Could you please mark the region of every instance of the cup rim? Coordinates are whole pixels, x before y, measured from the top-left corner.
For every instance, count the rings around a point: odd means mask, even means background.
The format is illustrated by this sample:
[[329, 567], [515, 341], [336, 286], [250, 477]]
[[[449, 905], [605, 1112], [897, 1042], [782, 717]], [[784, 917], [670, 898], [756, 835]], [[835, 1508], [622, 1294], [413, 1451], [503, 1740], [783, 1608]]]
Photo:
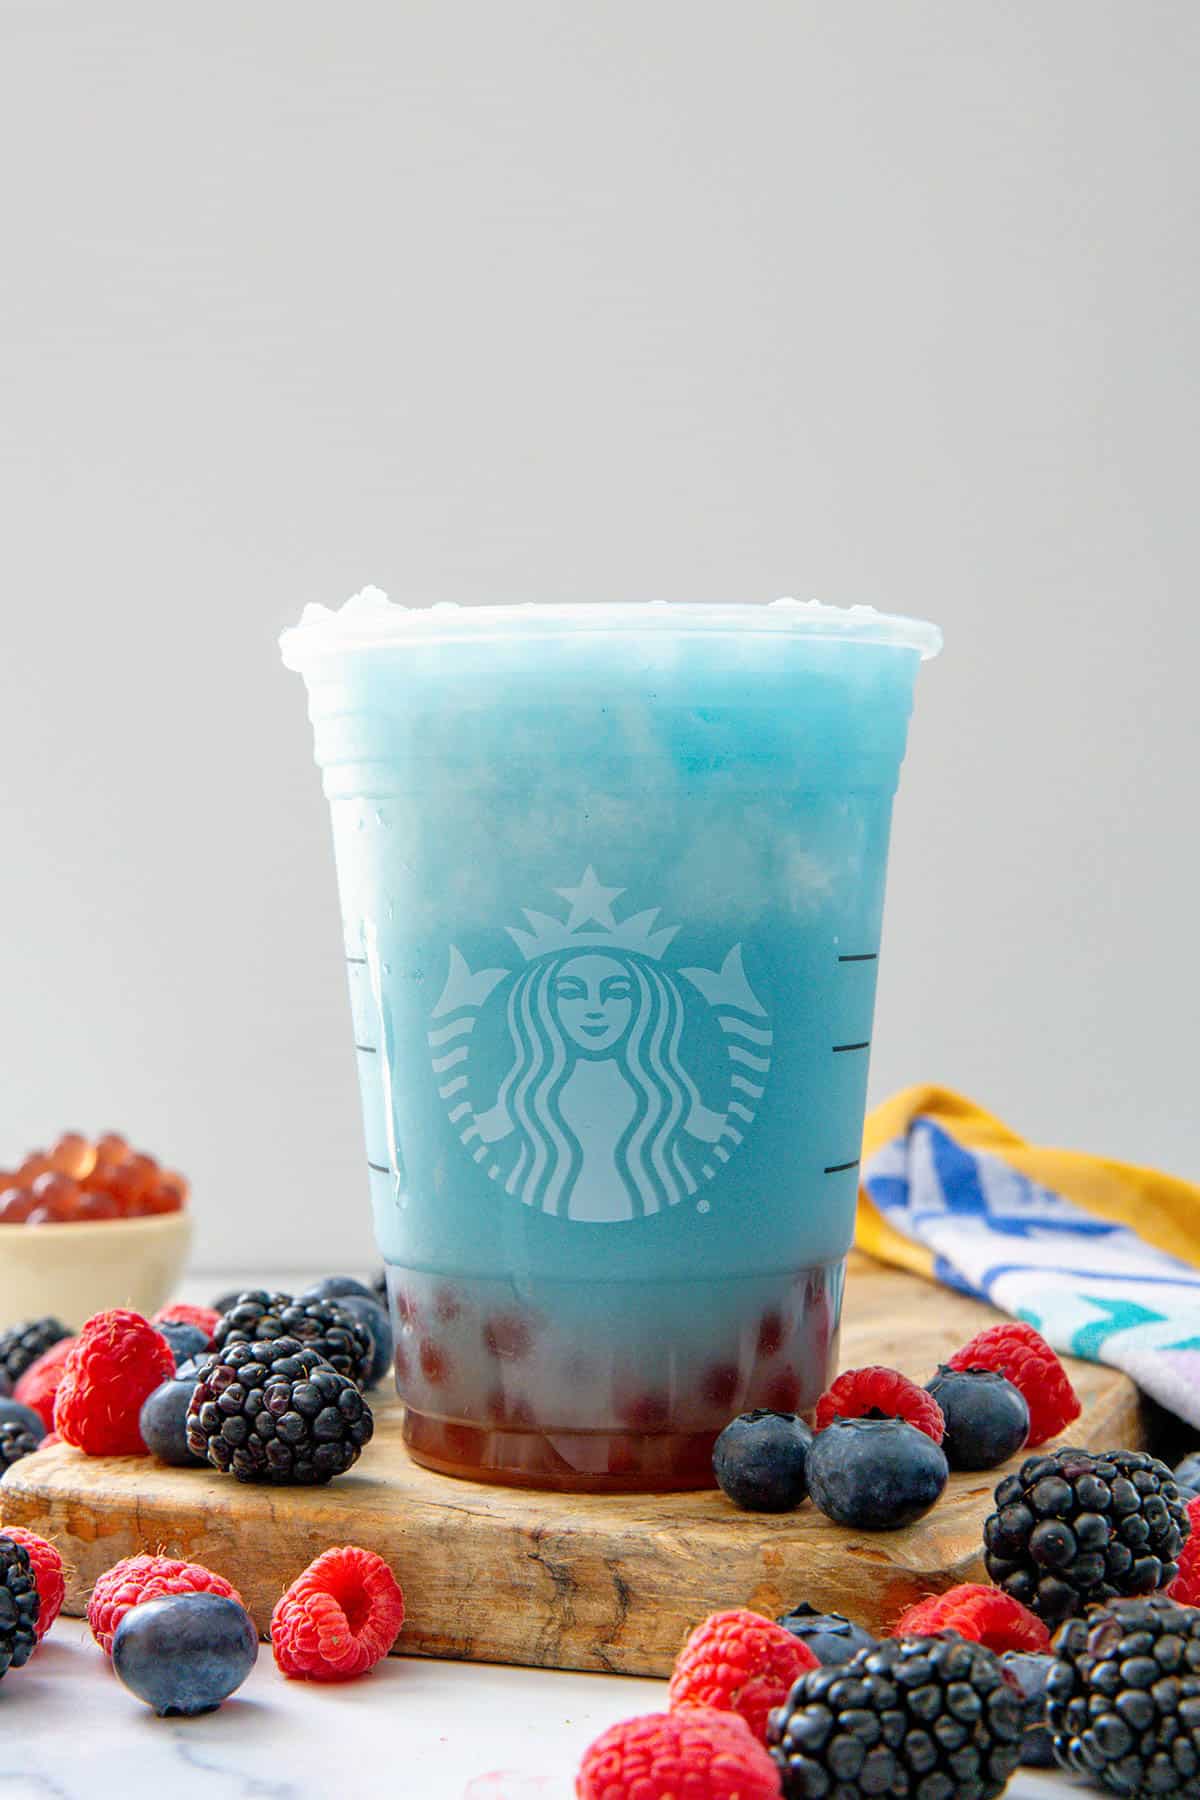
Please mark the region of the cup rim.
[[841, 608], [818, 601], [783, 598], [768, 602], [567, 602], [483, 603], [467, 607], [445, 601], [421, 608], [390, 601], [382, 590], [368, 586], [336, 610], [316, 603], [306, 606], [298, 624], [282, 632], [279, 642], [284, 665], [301, 672], [322, 657], [352, 651], [403, 645], [588, 636], [646, 633], [696, 637], [764, 635], [823, 639], [918, 652], [923, 661], [937, 655], [942, 646], [942, 630], [931, 622], [885, 613], [865, 604]]

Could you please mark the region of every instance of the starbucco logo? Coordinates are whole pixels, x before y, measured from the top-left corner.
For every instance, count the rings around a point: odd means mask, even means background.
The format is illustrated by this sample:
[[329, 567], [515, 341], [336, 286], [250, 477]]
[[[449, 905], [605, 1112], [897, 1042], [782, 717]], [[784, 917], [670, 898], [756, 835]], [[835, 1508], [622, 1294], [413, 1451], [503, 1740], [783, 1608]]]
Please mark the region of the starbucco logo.
[[498, 966], [489, 952], [450, 946], [446, 982], [431, 1017], [428, 1039], [437, 1089], [466, 1152], [507, 1195], [561, 1219], [613, 1224], [643, 1218], [691, 1199], [701, 1211], [710, 1210], [702, 1191], [731, 1159], [753, 1125], [769, 1079], [773, 1035], [766, 1009], [746, 978], [740, 942], [731, 945], [719, 968], [669, 967], [668, 951], [680, 927], [658, 925], [659, 907], [616, 918], [614, 903], [628, 890], [602, 884], [589, 866], [576, 885], [553, 890], [568, 906], [565, 919], [523, 907], [526, 926], [504, 928], [521, 957], [516, 967]]

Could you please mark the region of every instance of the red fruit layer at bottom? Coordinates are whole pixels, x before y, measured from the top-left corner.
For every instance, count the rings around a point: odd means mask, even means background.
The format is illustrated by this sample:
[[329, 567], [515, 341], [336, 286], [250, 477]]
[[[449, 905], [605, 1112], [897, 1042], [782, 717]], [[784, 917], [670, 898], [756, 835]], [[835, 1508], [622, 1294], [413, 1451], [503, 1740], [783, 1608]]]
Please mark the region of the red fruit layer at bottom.
[[413, 1460], [436, 1472], [503, 1485], [569, 1492], [623, 1493], [687, 1491], [713, 1487], [712, 1453], [716, 1432], [675, 1433], [523, 1431], [477, 1426], [416, 1411], [410, 1407], [405, 1414], [403, 1436]]
[[453, 1277], [391, 1266], [388, 1272], [395, 1337], [396, 1386], [408, 1409], [407, 1440], [415, 1458], [436, 1470], [493, 1481], [599, 1491], [644, 1491], [712, 1486], [710, 1447], [730, 1419], [754, 1407], [805, 1413], [814, 1407], [835, 1365], [843, 1272], [841, 1263], [740, 1279], [575, 1282]]

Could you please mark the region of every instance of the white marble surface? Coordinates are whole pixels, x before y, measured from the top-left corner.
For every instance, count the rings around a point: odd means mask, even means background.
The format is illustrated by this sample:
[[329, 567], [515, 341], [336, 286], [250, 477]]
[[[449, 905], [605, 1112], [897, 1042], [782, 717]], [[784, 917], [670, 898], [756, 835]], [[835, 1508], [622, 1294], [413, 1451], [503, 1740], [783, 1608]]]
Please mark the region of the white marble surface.
[[[62, 1620], [24, 1670], [9, 1673], [0, 1690], [0, 1795], [6, 1800], [68, 1795], [71, 1800], [236, 1800], [327, 1800], [336, 1795], [428, 1800], [569, 1800], [580, 1751], [614, 1720], [661, 1704], [663, 1684], [610, 1677], [579, 1676], [391, 1657], [359, 1681], [334, 1687], [282, 1679], [266, 1644], [246, 1685], [217, 1712], [190, 1720], [158, 1719], [120, 1684], [82, 1621]], [[511, 1781], [489, 1785], [480, 1778], [499, 1771], [512, 1771]]]
[[[82, 1620], [61, 1619], [29, 1664], [0, 1683], [0, 1800], [256, 1800], [553, 1800], [572, 1800], [574, 1771], [586, 1745], [612, 1722], [666, 1705], [663, 1682], [393, 1657], [357, 1682], [333, 1688], [282, 1679], [265, 1644], [248, 1682], [218, 1712], [193, 1720], [159, 1720], [120, 1685]], [[1063, 1777], [1021, 1771], [1008, 1788], [1009, 1800], [1052, 1800], [1080, 1790]], [[203, 1302], [238, 1282], [219, 1275], [190, 1280], [185, 1297]], [[306, 1277], [276, 1277], [269, 1285], [300, 1288]], [[506, 1596], [480, 1594], [479, 1605], [506, 1604]]]
[[[245, 1686], [217, 1712], [192, 1720], [159, 1720], [122, 1687], [82, 1621], [62, 1619], [25, 1669], [6, 1675], [0, 1693], [0, 1796], [5, 1800], [263, 1800], [572, 1800], [574, 1771], [585, 1746], [611, 1722], [665, 1705], [665, 1683], [392, 1657], [359, 1681], [335, 1688], [283, 1680], [266, 1644]], [[1062, 1779], [1022, 1771], [1007, 1790], [1013, 1800], [1046, 1800], [1077, 1790]]]

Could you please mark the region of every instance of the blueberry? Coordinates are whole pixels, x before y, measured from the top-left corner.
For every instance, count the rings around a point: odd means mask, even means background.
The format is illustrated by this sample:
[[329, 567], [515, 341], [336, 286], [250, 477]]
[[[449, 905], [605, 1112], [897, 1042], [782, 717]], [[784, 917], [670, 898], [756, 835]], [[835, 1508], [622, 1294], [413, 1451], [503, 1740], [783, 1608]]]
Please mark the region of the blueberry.
[[863, 1627], [836, 1613], [820, 1613], [807, 1602], [801, 1602], [776, 1621], [805, 1644], [823, 1666], [841, 1665], [858, 1651], [875, 1647], [877, 1639]]
[[1052, 1767], [1054, 1763], [1052, 1736], [1045, 1722], [1046, 1690], [1050, 1672], [1055, 1666], [1055, 1657], [1044, 1653], [1008, 1651], [1000, 1658], [1007, 1680], [1019, 1690], [1023, 1705], [1024, 1728], [1021, 1746], [1021, 1764], [1034, 1767]]
[[1200, 1450], [1187, 1454], [1173, 1471], [1177, 1485], [1188, 1488], [1194, 1492], [1200, 1492]]
[[33, 1409], [9, 1397], [0, 1397], [0, 1424], [10, 1422], [20, 1424], [40, 1441], [46, 1434], [46, 1426], [41, 1416]]
[[197, 1326], [184, 1322], [165, 1322], [155, 1328], [166, 1340], [174, 1356], [177, 1370], [183, 1363], [207, 1353], [211, 1347], [207, 1334]]
[[338, 1304], [366, 1326], [371, 1336], [374, 1352], [364, 1385], [370, 1388], [376, 1386], [391, 1369], [394, 1351], [393, 1335], [389, 1315], [372, 1296], [355, 1293], [344, 1293], [337, 1296]]
[[797, 1415], [757, 1409], [736, 1417], [718, 1436], [713, 1453], [713, 1469], [722, 1491], [738, 1506], [749, 1511], [780, 1512], [794, 1509], [807, 1495], [806, 1464], [813, 1433]]
[[342, 1299], [350, 1295], [375, 1301], [376, 1296], [370, 1287], [353, 1277], [335, 1275], [326, 1277], [310, 1286], [296, 1297], [301, 1301], [332, 1299]]
[[815, 1436], [808, 1457], [808, 1481], [813, 1502], [834, 1522], [859, 1529], [888, 1530], [901, 1528], [925, 1514], [942, 1494], [950, 1472], [943, 1452], [926, 1434], [902, 1420], [857, 1418], [835, 1421]]
[[980, 1369], [957, 1371], [942, 1365], [926, 1389], [938, 1402], [946, 1421], [942, 1448], [952, 1470], [991, 1470], [1006, 1461], [1026, 1443], [1030, 1427], [1028, 1403], [1014, 1385], [998, 1372]]
[[223, 1315], [234, 1308], [241, 1298], [242, 1290], [238, 1290], [223, 1294], [211, 1301], [211, 1309]]
[[189, 1715], [211, 1711], [240, 1686], [254, 1665], [258, 1654], [258, 1633], [244, 1608], [231, 1598], [205, 1593], [167, 1596], [132, 1607], [119, 1623], [112, 1645], [112, 1666], [122, 1682], [160, 1716]]
[[173, 1466], [195, 1466], [204, 1464], [204, 1458], [192, 1454], [187, 1446], [186, 1419], [195, 1384], [194, 1380], [178, 1377], [162, 1383], [148, 1395], [142, 1406], [139, 1417], [140, 1432], [148, 1450], [162, 1461]]
[[12, 1390], [12, 1385], [10, 1377], [5, 1369], [0, 1368], [0, 1398], [10, 1395]]

